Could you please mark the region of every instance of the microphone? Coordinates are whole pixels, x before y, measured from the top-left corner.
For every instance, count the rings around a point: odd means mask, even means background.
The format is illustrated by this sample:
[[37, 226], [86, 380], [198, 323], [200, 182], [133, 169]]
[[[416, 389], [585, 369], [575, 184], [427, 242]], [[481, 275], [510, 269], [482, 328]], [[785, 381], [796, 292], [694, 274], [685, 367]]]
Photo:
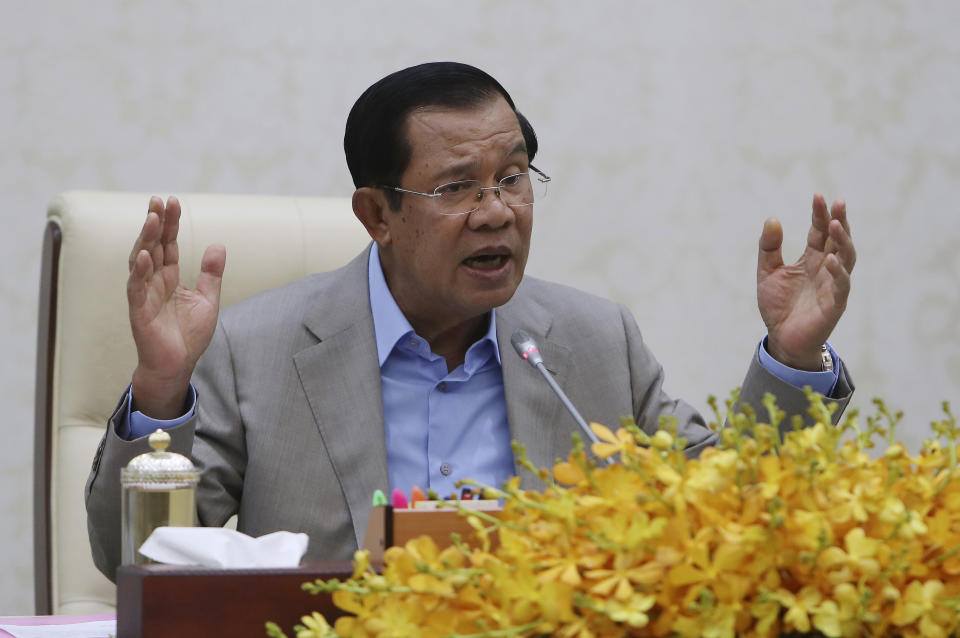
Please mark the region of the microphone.
[[[539, 371], [547, 381], [551, 388], [580, 427], [593, 444], [600, 442], [583, 418], [546, 368], [538, 346], [532, 337], [523, 330], [516, 330], [511, 337], [511, 343], [519, 355]], [[612, 459], [608, 458], [606, 463], [612, 463]]]

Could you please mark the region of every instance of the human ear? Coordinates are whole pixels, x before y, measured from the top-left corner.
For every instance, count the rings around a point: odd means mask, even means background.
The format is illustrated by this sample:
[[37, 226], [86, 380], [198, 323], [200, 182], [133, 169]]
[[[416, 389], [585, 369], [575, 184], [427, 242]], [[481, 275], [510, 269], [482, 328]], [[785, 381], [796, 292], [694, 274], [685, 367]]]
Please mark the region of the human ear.
[[390, 243], [390, 232], [384, 216], [387, 212], [387, 204], [383, 193], [380, 189], [369, 187], [360, 187], [354, 193], [352, 199], [352, 206], [355, 215], [364, 226], [372, 240], [376, 242], [378, 246], [383, 247]]

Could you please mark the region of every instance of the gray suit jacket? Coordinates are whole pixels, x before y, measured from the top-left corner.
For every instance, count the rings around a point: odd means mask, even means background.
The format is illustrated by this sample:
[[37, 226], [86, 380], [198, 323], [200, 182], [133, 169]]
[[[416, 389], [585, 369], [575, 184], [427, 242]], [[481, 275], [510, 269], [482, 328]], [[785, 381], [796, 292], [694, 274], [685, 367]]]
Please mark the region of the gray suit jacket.
[[[362, 540], [374, 490], [388, 488], [379, 367], [369, 300], [366, 251], [344, 267], [333, 272], [309, 276], [290, 285], [260, 294], [223, 310], [215, 335], [192, 378], [199, 396], [197, 416], [171, 431], [171, 450], [190, 456], [203, 473], [197, 495], [199, 523], [218, 527], [236, 512], [239, 530], [256, 537], [277, 530], [304, 531], [311, 537], [307, 559], [349, 559]], [[546, 365], [586, 419], [617, 427], [621, 416], [632, 415], [646, 432], [656, 431], [660, 415], [674, 414], [693, 454], [717, 440], [693, 407], [662, 392], [663, 370], [644, 343], [634, 319], [624, 307], [576, 290], [527, 277], [509, 302], [497, 310], [497, 335], [501, 350], [507, 412], [512, 438], [526, 445], [530, 459], [541, 468], [570, 453], [571, 433], [579, 429], [538, 373], [509, 349], [512, 332], [522, 328], [538, 340]], [[120, 528], [119, 470], [135, 455], [149, 450], [144, 439], [128, 442], [116, 436], [116, 423], [125, 416], [125, 395], [109, 421], [86, 487], [88, 526], [95, 564], [112, 579], [119, 560]], [[765, 391], [776, 393], [781, 409], [800, 414], [808, 407], [803, 393], [766, 372], [754, 356], [744, 383], [743, 398], [757, 406]], [[835, 394], [843, 408], [853, 388], [843, 369]], [[536, 480], [517, 469], [527, 486], [536, 487]]]

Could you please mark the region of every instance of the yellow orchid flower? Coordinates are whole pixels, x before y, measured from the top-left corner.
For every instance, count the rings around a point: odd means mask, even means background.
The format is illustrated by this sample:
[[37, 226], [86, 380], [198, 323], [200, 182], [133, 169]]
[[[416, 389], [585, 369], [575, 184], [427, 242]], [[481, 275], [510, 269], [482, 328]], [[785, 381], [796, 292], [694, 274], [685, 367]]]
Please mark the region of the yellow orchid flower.
[[787, 610], [783, 620], [787, 627], [801, 633], [808, 633], [811, 629], [810, 615], [814, 614], [822, 600], [822, 593], [814, 587], [807, 586], [800, 590], [796, 596], [789, 591], [781, 590], [777, 592], [777, 596], [781, 603]]
[[574, 486], [587, 485], [587, 480], [586, 475], [580, 465], [573, 461], [573, 457], [571, 454], [571, 460], [566, 462], [557, 463], [553, 468], [553, 475], [555, 480], [565, 485]]
[[943, 583], [938, 580], [931, 580], [924, 583], [913, 581], [909, 583], [903, 596], [898, 600], [896, 609], [891, 618], [892, 622], [898, 626], [904, 626], [915, 622], [923, 616], [932, 612], [944, 587]]
[[302, 616], [301, 621], [305, 627], [296, 633], [296, 638], [329, 638], [336, 635], [333, 629], [322, 615], [317, 612], [313, 612], [310, 616]]
[[607, 603], [605, 609], [608, 616], [617, 623], [623, 623], [631, 627], [640, 628], [645, 627], [649, 622], [649, 617], [645, 612], [652, 608], [656, 601], [654, 596], [636, 594], [625, 600], [612, 600]]
[[629, 455], [636, 446], [633, 435], [625, 429], [618, 429], [615, 435], [609, 428], [598, 423], [590, 423], [590, 427], [593, 432], [601, 442], [593, 443], [590, 450], [598, 457], [604, 459], [618, 453]]
[[[719, 445], [690, 460], [681, 455], [668, 429], [645, 439], [652, 447], [640, 447], [632, 424], [615, 431], [595, 425], [600, 444], [592, 451], [608, 457], [620, 453], [625, 462], [607, 466], [588, 459], [581, 446], [551, 470], [556, 481], [540, 492], [522, 491], [516, 477], [500, 489], [480, 486], [506, 503], [497, 519], [467, 519], [490, 543], [482, 547], [441, 547], [426, 537], [386, 551], [383, 572], [374, 573], [364, 552], [354, 554], [354, 575], [348, 582], [305, 584], [307, 590], [332, 593], [334, 604], [350, 615], [339, 618], [331, 630], [321, 615], [306, 616], [296, 629], [305, 638], [317, 636], [528, 637], [543, 635], [584, 638], [624, 635], [648, 636], [771, 637], [784, 633], [817, 631], [826, 636], [945, 637], [960, 631], [960, 427], [952, 415], [934, 425], [941, 442], [928, 442], [916, 458], [890, 432], [898, 417], [879, 405], [879, 416], [860, 429], [853, 414], [837, 427], [826, 424], [830, 408], [819, 396], [812, 411], [822, 423], [783, 435], [751, 413], [719, 417], [735, 424], [724, 432]], [[885, 454], [866, 454], [878, 434], [889, 442]]]

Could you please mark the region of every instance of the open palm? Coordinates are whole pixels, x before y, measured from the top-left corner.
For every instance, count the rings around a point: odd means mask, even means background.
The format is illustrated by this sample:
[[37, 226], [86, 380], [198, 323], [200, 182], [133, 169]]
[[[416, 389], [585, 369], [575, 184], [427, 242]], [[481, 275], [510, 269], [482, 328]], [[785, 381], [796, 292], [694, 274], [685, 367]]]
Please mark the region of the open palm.
[[850, 276], [856, 261], [856, 252], [851, 238], [844, 201], [836, 200], [828, 211], [823, 195], [815, 194], [813, 202], [812, 222], [804, 252], [796, 263], [785, 265], [782, 258], [783, 230], [776, 219], [766, 220], [760, 241], [757, 280], [758, 305], [769, 335], [767, 349], [773, 357], [785, 364], [798, 369], [818, 370], [820, 365], [820, 347], [828, 338], [845, 309], [850, 289]]
[[216, 325], [221, 284], [225, 263], [225, 250], [221, 245], [210, 246], [204, 254], [195, 291], [180, 284], [178, 235], [181, 206], [176, 198], [170, 197], [166, 204], [157, 196], [150, 199], [147, 218], [130, 255], [127, 289], [130, 323], [138, 355], [138, 367], [134, 373], [133, 392], [139, 409], [156, 418], [169, 418], [177, 416], [187, 392], [190, 378], [197, 361], [211, 340]]

